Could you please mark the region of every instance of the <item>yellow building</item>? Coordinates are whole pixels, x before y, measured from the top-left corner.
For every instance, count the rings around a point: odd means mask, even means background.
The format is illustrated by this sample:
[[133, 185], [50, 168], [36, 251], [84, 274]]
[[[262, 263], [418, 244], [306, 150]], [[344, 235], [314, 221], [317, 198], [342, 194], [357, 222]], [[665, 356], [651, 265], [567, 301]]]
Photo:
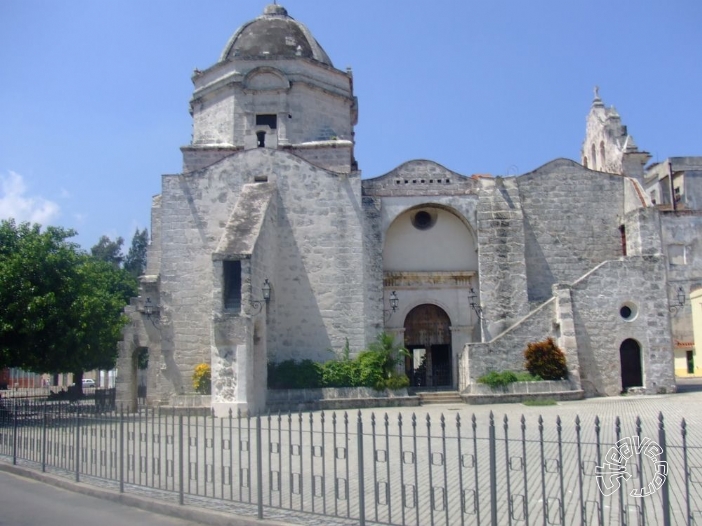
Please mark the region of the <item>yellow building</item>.
[[702, 377], [702, 364], [696, 359], [696, 349], [702, 349], [702, 286], [693, 290], [690, 295], [694, 341], [692, 346], [686, 342], [675, 342], [675, 375], [681, 377], [692, 377], [690, 376]]

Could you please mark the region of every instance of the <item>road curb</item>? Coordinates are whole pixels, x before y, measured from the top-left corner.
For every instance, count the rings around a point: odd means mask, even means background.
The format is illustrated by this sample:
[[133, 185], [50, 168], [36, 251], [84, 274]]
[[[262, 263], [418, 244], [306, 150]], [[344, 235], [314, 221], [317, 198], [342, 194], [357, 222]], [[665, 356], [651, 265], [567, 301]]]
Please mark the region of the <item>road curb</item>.
[[141, 509], [147, 511], [177, 518], [214, 526], [289, 526], [289, 523], [266, 520], [262, 520], [225, 513], [169, 503], [125, 493], [121, 493], [104, 488], [99, 488], [82, 483], [78, 483], [53, 475], [36, 471], [32, 469], [0, 462], [0, 471], [9, 473], [27, 478], [77, 493], [102, 499]]

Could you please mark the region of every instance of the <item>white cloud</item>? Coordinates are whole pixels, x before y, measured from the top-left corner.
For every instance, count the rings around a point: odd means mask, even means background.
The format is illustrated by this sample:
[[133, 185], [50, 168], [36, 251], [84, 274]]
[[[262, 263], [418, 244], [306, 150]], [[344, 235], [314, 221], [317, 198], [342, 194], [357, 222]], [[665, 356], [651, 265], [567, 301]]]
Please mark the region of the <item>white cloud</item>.
[[58, 204], [39, 196], [33, 196], [27, 195], [27, 187], [22, 176], [16, 172], [10, 171], [8, 176], [0, 175], [0, 219], [14, 218], [17, 222], [28, 221], [34, 223], [47, 224], [59, 215], [60, 209]]

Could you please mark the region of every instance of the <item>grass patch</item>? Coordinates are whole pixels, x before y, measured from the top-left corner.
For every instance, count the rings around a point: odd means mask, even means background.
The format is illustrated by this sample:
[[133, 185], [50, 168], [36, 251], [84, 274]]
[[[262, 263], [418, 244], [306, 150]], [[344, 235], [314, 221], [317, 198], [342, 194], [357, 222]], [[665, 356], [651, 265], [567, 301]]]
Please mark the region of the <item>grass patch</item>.
[[529, 406], [548, 406], [557, 405], [556, 401], [552, 399], [536, 399], [532, 400], [525, 400], [522, 405]]

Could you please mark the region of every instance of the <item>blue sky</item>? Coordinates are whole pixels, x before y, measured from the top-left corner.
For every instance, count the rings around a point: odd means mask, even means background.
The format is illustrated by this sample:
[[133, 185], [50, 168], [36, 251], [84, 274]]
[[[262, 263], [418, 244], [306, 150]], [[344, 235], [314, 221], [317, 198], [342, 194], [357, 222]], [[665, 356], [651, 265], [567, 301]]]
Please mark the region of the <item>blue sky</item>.
[[[615, 105], [641, 149], [650, 151], [654, 160], [677, 155], [702, 155], [702, 40], [702, 3], [698, 0], [531, 0], [336, 1], [288, 0], [281, 2], [293, 17], [306, 24], [340, 70], [351, 66], [360, 107], [356, 154], [364, 177], [378, 176], [412, 158], [430, 158], [460, 173], [523, 174], [559, 156], [578, 160], [594, 84], [607, 105]], [[259, 15], [267, 2], [250, 0], [0, 0], [0, 117], [0, 216], [76, 228], [78, 242], [88, 249], [103, 234], [124, 236], [128, 245], [135, 228], [149, 226], [151, 196], [160, 192], [160, 174], [180, 172], [180, 147], [190, 142], [191, 120], [188, 111], [193, 68], [205, 69], [215, 63], [230, 36], [241, 24]]]

